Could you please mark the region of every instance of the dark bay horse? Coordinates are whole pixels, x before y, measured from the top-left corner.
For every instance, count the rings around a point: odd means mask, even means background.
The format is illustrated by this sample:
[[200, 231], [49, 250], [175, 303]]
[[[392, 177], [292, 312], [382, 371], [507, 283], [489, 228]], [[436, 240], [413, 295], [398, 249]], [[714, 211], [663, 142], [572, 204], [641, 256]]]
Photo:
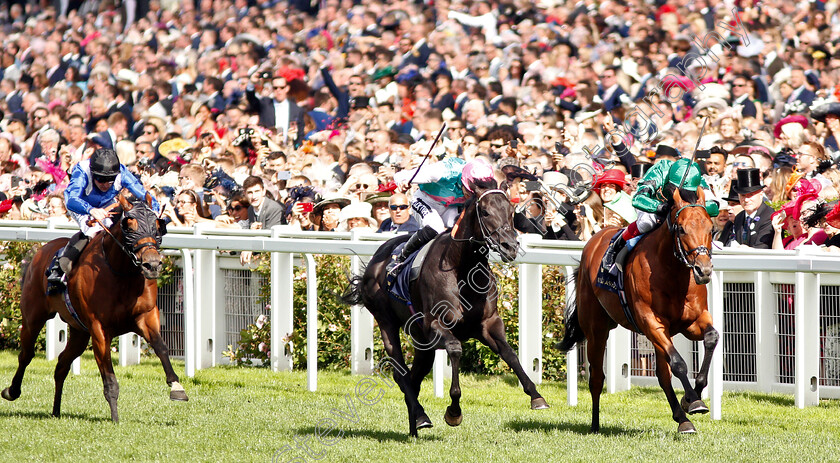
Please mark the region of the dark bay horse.
[[22, 324], [19, 366], [10, 386], [0, 393], [5, 400], [15, 401], [21, 394], [21, 385], [24, 373], [33, 356], [36, 339], [47, 320], [58, 314], [69, 326], [68, 343], [58, 359], [55, 372], [55, 395], [52, 415], [59, 417], [63, 385], [72, 363], [86, 348], [90, 339], [103, 382], [105, 397], [109, 405], [113, 421], [118, 422], [117, 401], [119, 390], [111, 359], [111, 342], [114, 337], [130, 332], [138, 333], [151, 345], [163, 364], [167, 383], [171, 386], [170, 399], [175, 400], [188, 400], [170, 363], [167, 347], [160, 336], [160, 322], [157, 304], [157, 281], [161, 268], [160, 240], [165, 231], [165, 226], [151, 208], [151, 197], [147, 194], [145, 202], [131, 203], [121, 194], [117, 196], [123, 214], [110, 228], [110, 233], [101, 232], [91, 239], [68, 276], [68, 290], [69, 298], [78, 315], [78, 320], [71, 315], [63, 298], [63, 292], [47, 297], [45, 271], [56, 252], [66, 244], [67, 238], [56, 239], [43, 246], [34, 256], [23, 276], [21, 302]]
[[[710, 281], [712, 269], [711, 250], [712, 221], [704, 207], [705, 200], [702, 188], [695, 192], [675, 189], [667, 222], [642, 239], [625, 263], [625, 288], [632, 316], [641, 331], [654, 345], [656, 357], [656, 372], [660, 386], [664, 390], [680, 433], [697, 432], [685, 413], [707, 413], [708, 408], [699, 397], [706, 384], [711, 357], [718, 340], [707, 305], [707, 290], [704, 285]], [[626, 317], [616, 294], [594, 285], [603, 255], [617, 229], [609, 228], [597, 233], [584, 247], [580, 264], [576, 273], [577, 301], [570, 301], [564, 338], [557, 347], [567, 351], [580, 341], [587, 340], [587, 357], [590, 363], [589, 387], [592, 399], [592, 432], [599, 432], [599, 400], [604, 381], [603, 360], [609, 331], [619, 325], [633, 331], [633, 323]], [[703, 362], [695, 380], [695, 388], [690, 385], [686, 363], [674, 347], [671, 338], [680, 332], [692, 341], [703, 341], [705, 350]], [[672, 372], [679, 379], [686, 391], [682, 401], [678, 401], [671, 383]]]
[[[452, 366], [451, 401], [444, 416], [446, 423], [454, 427], [461, 423], [459, 372], [462, 342], [474, 337], [487, 345], [511, 367], [531, 399], [532, 409], [544, 409], [549, 407], [520, 365], [518, 357], [507, 342], [503, 322], [497, 311], [497, 286], [488, 264], [488, 248], [492, 248], [508, 263], [517, 257], [518, 244], [512, 224], [513, 210], [507, 195], [497, 188], [495, 180], [480, 180], [472, 185], [475, 196], [467, 202], [461, 217], [451, 233], [443, 233], [436, 237], [421, 268], [419, 278], [409, 287], [413, 309], [390, 296], [385, 284], [386, 268], [396, 246], [406, 240], [405, 236], [393, 238], [382, 245], [369, 262], [362, 276], [353, 277], [344, 299], [349, 305], [363, 303], [377, 321], [387, 354], [393, 362], [395, 380], [404, 394], [408, 411], [410, 435], [416, 437], [419, 430], [433, 425], [418, 400], [422, 380], [432, 370], [435, 348], [445, 348]], [[410, 373], [406, 366], [400, 342], [401, 326], [411, 338], [415, 348], [415, 357]]]

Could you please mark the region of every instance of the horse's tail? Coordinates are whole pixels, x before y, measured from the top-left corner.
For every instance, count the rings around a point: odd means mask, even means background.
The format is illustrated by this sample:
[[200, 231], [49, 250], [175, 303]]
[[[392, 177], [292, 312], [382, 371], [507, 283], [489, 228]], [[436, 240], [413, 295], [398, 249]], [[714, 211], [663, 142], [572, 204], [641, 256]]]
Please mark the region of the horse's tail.
[[[567, 286], [566, 299], [567, 305], [566, 309], [565, 332], [562, 341], [556, 344], [556, 348], [562, 351], [567, 351], [574, 347], [576, 344], [585, 340], [585, 335], [579, 323], [578, 316], [576, 290], [577, 279], [579, 278], [580, 266], [569, 278], [570, 280]], [[572, 289], [575, 291], [568, 291]]]
[[349, 285], [343, 294], [339, 297], [340, 301], [347, 305], [357, 305], [362, 304], [362, 276], [360, 275], [349, 276]]

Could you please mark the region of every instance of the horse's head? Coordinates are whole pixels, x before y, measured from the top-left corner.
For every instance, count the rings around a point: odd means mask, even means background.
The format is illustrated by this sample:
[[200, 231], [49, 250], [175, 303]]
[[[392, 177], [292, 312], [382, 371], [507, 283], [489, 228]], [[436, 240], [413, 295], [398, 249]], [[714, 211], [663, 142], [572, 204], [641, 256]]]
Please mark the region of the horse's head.
[[504, 262], [510, 262], [516, 258], [519, 245], [513, 223], [513, 208], [506, 193], [498, 188], [495, 180], [483, 179], [470, 182], [474, 196], [469, 207], [473, 209], [474, 217], [472, 232], [474, 239], [486, 242], [488, 246], [499, 254]]
[[698, 186], [696, 193], [688, 190], [675, 189], [673, 195], [673, 205], [668, 217], [669, 227], [675, 242], [675, 253], [678, 259], [691, 269], [696, 283], [701, 285], [709, 283], [713, 267], [711, 257], [713, 224], [705, 205], [705, 196], [702, 188]]
[[157, 279], [160, 275], [162, 264], [162, 258], [159, 247], [163, 236], [166, 232], [165, 222], [156, 215], [152, 208], [152, 201], [151, 196], [147, 194], [144, 202], [130, 203], [121, 193], [117, 198], [123, 210], [120, 226], [123, 236], [124, 244], [132, 255], [135, 264], [139, 266], [144, 277], [148, 279]]

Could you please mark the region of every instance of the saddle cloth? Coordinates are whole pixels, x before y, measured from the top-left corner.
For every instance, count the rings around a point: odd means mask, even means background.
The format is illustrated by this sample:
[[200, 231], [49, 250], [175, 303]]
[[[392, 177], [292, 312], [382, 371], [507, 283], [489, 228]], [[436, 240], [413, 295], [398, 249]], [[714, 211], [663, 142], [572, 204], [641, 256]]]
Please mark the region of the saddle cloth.
[[[620, 263], [618, 256], [613, 269], [617, 268], [618, 272], [612, 273], [599, 264], [599, 268], [596, 278], [596, 286], [614, 293], [618, 295], [622, 309], [626, 317], [631, 323], [635, 331], [641, 333], [629, 306], [625, 290], [624, 267], [624, 263], [632, 250], [641, 238], [641, 236], [629, 240], [626, 245], [627, 250]], [[608, 247], [613, 247], [618, 237], [623, 233], [624, 229], [620, 229], [612, 238]]]
[[[418, 279], [420, 270], [431, 245], [434, 241], [433, 240], [426, 244], [418, 251], [409, 256], [400, 266], [398, 274], [388, 289], [389, 295], [398, 300], [406, 304], [411, 308], [410, 293], [410, 284]], [[399, 255], [407, 242], [399, 244], [394, 250], [393, 255]]]

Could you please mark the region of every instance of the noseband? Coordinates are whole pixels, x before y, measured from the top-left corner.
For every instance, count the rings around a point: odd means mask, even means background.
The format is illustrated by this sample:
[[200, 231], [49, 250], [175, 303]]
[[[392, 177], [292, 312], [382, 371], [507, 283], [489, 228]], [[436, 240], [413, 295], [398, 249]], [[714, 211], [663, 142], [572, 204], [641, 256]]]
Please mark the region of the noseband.
[[[694, 268], [698, 257], [702, 255], [706, 255], [711, 257], [711, 250], [705, 246], [701, 245], [686, 251], [683, 246], [678, 227], [681, 226], [677, 223], [680, 213], [687, 208], [694, 207], [706, 208], [702, 205], [698, 204], [689, 204], [679, 208], [672, 223], [671, 219], [670, 212], [667, 217], [667, 225], [674, 238], [675, 247], [674, 254], [683, 264], [690, 268]], [[689, 256], [694, 256], [691, 262], [689, 262]]]
[[[109, 228], [105, 226], [102, 222], [97, 220], [96, 221], [113, 240], [118, 247], [127, 255], [135, 267], [141, 267], [141, 262], [137, 255], [145, 249], [151, 247], [158, 248], [159, 244], [159, 239], [152, 236], [143, 237], [137, 240], [131, 248], [112, 234]], [[128, 234], [120, 222], [120, 228], [125, 238]]]

